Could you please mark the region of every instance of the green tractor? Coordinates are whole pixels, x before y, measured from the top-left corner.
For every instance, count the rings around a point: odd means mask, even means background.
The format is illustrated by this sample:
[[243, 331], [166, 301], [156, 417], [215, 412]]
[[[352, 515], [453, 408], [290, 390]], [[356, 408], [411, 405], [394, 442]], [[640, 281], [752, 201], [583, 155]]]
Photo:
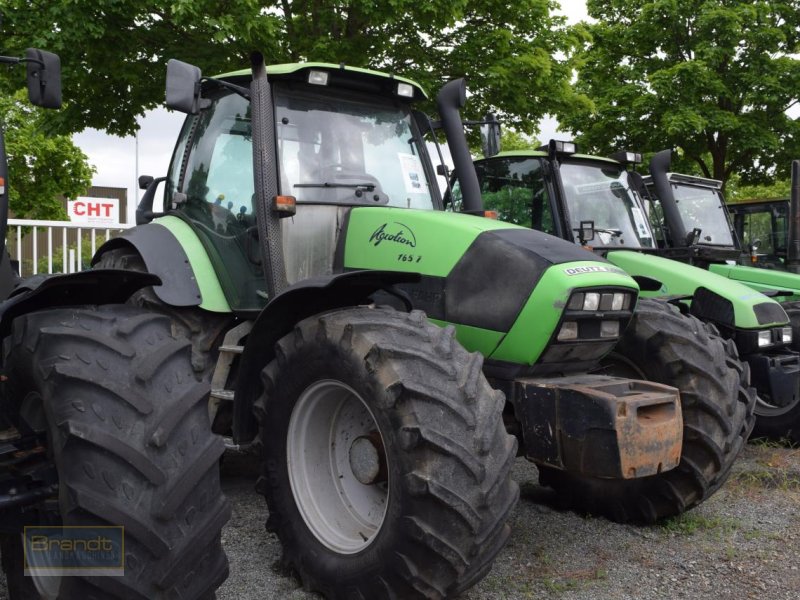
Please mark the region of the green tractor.
[[[800, 358], [790, 347], [793, 336], [788, 317], [779, 303], [726, 276], [672, 260], [682, 256], [676, 251], [663, 246], [660, 229], [651, 227], [650, 218], [658, 218], [644, 201], [647, 197], [642, 178], [630, 168], [642, 161], [640, 155], [626, 151], [609, 158], [578, 154], [574, 143], [553, 141], [538, 151], [502, 152], [475, 163], [486, 208], [497, 209], [500, 218], [522, 223], [593, 249], [630, 274], [651, 280], [643, 295], [650, 298], [661, 298], [662, 309], [667, 303], [715, 327], [725, 339], [735, 343], [740, 359], [748, 363], [759, 398], [756, 407], [755, 434], [776, 437], [792, 436], [797, 430], [796, 415], [800, 414]], [[643, 368], [657, 358], [647, 353], [635, 359]], [[680, 239], [694, 243], [687, 235]], [[688, 230], [697, 238], [695, 229]]]
[[[779, 301], [791, 320], [792, 335], [783, 336], [793, 350], [800, 349], [800, 279], [797, 273], [800, 262], [800, 253], [796, 242], [784, 243], [786, 258], [782, 268], [762, 269], [754, 267], [753, 256], [758, 260], [760, 241], [752, 240], [748, 251], [750, 264], [738, 264], [743, 254], [740, 239], [730, 221], [718, 181], [668, 172], [672, 151], [666, 150], [655, 154], [650, 163], [650, 175], [642, 180], [651, 204], [650, 214], [659, 243], [666, 255], [698, 266], [718, 275], [769, 295]], [[800, 389], [782, 376], [775, 377], [795, 364], [769, 351], [765, 357], [749, 362], [759, 391], [759, 400], [756, 407], [757, 421], [753, 434], [800, 444]], [[757, 343], [763, 348], [768, 348], [777, 335], [761, 331]], [[793, 193], [797, 197], [800, 162], [793, 163]], [[788, 237], [798, 240], [796, 225], [794, 232], [787, 224]]]
[[[452, 597], [482, 579], [509, 535], [508, 518], [519, 494], [509, 472], [518, 451], [547, 471], [607, 483], [634, 518], [650, 520], [696, 505], [724, 480], [729, 462], [745, 439], [750, 406], [741, 372], [723, 369], [715, 383], [700, 381], [696, 393], [720, 399], [719, 413], [694, 426], [705, 440], [687, 439], [676, 388], [633, 378], [586, 374], [613, 348], [632, 317], [638, 295], [637, 283], [614, 265], [564, 241], [511, 224], [444, 212], [420, 126], [428, 120], [413, 107], [427, 96], [414, 81], [369, 70], [319, 63], [266, 66], [256, 53], [251, 69], [208, 79], [194, 65], [169, 61], [166, 105], [187, 114], [166, 178], [142, 178], [145, 189], [137, 214], [138, 226], [103, 245], [93, 259], [96, 274], [117, 268], [156, 276], [163, 283], [134, 292], [129, 303], [171, 320], [175, 335], [191, 341], [196, 378], [212, 382], [209, 409], [215, 431], [229, 436], [228, 445], [261, 456], [264, 471], [257, 486], [269, 508], [267, 528], [281, 539], [284, 564], [299, 574], [305, 586], [331, 598]], [[458, 112], [466, 99], [463, 82], [450, 82], [438, 95], [440, 114], [463, 163], [471, 162]], [[726, 344], [698, 325], [709, 354], [726, 357]], [[720, 447], [722, 463], [680, 461], [688, 452], [711, 452]], [[164, 181], [164, 211], [155, 210], [156, 190]], [[467, 194], [467, 201], [480, 205], [480, 196]]]
[[[12, 269], [6, 252], [1, 248], [3, 260], [0, 270], [0, 335], [2, 342], [0, 389], [0, 549], [10, 600], [94, 598], [122, 599], [210, 598], [228, 574], [228, 564], [220, 542], [221, 530], [231, 511], [221, 491], [217, 463], [225, 448], [222, 438], [212, 434], [205, 400], [211, 387], [194, 376], [188, 342], [173, 338], [169, 319], [123, 303], [137, 290], [160, 282], [153, 276], [120, 271], [90, 272], [48, 278], [37, 277], [21, 282]], [[59, 56], [29, 48], [23, 58], [0, 57], [0, 63], [27, 65], [29, 101], [45, 108], [59, 108], [61, 99]], [[6, 232], [9, 184], [3, 135], [0, 130], [0, 224]], [[89, 548], [89, 560], [81, 560], [70, 548]], [[61, 557], [54, 555], [53, 548], [64, 550]]]
[[[778, 303], [728, 278], [697, 268], [678, 264], [659, 255], [675, 257], [675, 253], [659, 247], [658, 235], [650, 225], [640, 178], [626, 167], [636, 163], [637, 155], [622, 153], [611, 159], [577, 154], [573, 143], [552, 141], [548, 146], [537, 151], [501, 153], [476, 163], [486, 208], [495, 209], [501, 218], [540, 229], [594, 249], [630, 274], [652, 280], [643, 295], [653, 298], [661, 297], [681, 310], [715, 326], [726, 339], [734, 341], [741, 357], [751, 368], [760, 399], [757, 408], [756, 434], [777, 437], [791, 436], [796, 427], [792, 414], [798, 405], [798, 356], [789, 349], [793, 337], [787, 316]], [[636, 361], [647, 365], [652, 359], [651, 355], [642, 355]], [[459, 201], [457, 188], [454, 201]]]

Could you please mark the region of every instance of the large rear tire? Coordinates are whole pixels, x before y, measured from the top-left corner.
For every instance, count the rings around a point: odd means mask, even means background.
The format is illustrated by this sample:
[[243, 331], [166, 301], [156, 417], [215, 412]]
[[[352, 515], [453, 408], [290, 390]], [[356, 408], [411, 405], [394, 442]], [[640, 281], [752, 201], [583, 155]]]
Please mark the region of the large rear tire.
[[299, 574], [304, 586], [330, 599], [443, 598], [458, 594], [484, 577], [509, 534], [507, 519], [518, 497], [518, 486], [509, 479], [517, 441], [506, 433], [502, 420], [503, 394], [490, 388], [482, 373], [482, 356], [467, 353], [454, 339], [454, 329], [434, 327], [420, 311], [409, 314], [385, 309], [352, 308], [307, 318], [276, 344], [276, 357], [263, 371], [265, 392], [256, 404], [265, 465], [258, 489], [265, 495], [269, 510], [268, 530], [276, 532], [282, 544], [284, 565]]
[[713, 327], [691, 316], [682, 314], [663, 300], [640, 299], [631, 323], [612, 353], [603, 360], [603, 373], [648, 380], [677, 387], [680, 391], [683, 420], [683, 445], [679, 466], [660, 474], [631, 480], [598, 479], [540, 467], [540, 482], [554, 488], [565, 503], [578, 510], [604, 516], [615, 521], [649, 523], [685, 512], [708, 498], [724, 483], [752, 428], [755, 390], [749, 386], [749, 367], [739, 361], [736, 348], [732, 341], [722, 339]]
[[[195, 371], [202, 380], [210, 382], [217, 357], [217, 349], [225, 332], [233, 325], [234, 317], [229, 313], [215, 313], [196, 307], [177, 307], [166, 304], [159, 299], [151, 286], [139, 290], [130, 297], [128, 304], [141, 307], [155, 313], [167, 316], [171, 320], [173, 336], [179, 339], [183, 338], [190, 341], [192, 350], [192, 364]], [[147, 272], [147, 268], [140, 254], [134, 248], [122, 247], [104, 253], [93, 268], [98, 269], [116, 269]]]
[[38, 411], [45, 419], [49, 454], [56, 465], [59, 481], [58, 511], [63, 526], [123, 525], [125, 538], [125, 569], [123, 577], [65, 576], [38, 580], [54, 590], [50, 597], [124, 599], [210, 598], [227, 576], [227, 561], [220, 543], [220, 532], [231, 511], [221, 491], [217, 463], [223, 451], [223, 440], [211, 434], [207, 409], [208, 385], [198, 382], [193, 373], [188, 342], [173, 339], [168, 319], [130, 306], [105, 306], [97, 308], [56, 309], [32, 313], [15, 319], [10, 336], [5, 340], [4, 354], [10, 397], [26, 403], [26, 415]]

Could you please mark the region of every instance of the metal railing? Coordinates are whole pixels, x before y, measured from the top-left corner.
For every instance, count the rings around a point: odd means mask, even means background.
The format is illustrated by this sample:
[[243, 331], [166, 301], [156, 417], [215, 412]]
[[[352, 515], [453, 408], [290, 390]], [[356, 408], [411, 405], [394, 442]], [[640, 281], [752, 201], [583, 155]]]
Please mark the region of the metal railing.
[[17, 261], [20, 276], [25, 277], [41, 273], [70, 273], [80, 271], [87, 267], [97, 248], [104, 242], [132, 226], [134, 224], [116, 224], [110, 227], [96, 226], [65, 221], [50, 221], [19, 219], [9, 219], [6, 237], [6, 246], [13, 261]]

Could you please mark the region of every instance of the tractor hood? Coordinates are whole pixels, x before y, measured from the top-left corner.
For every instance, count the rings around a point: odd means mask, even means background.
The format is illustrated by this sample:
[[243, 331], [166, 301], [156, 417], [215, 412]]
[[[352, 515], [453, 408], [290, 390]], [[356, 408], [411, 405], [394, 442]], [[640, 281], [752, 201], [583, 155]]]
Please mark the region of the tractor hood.
[[614, 265], [573, 244], [537, 231], [485, 218], [453, 213], [383, 207], [357, 207], [350, 211], [340, 243], [340, 256], [335, 267], [342, 270], [373, 269], [414, 272], [422, 274], [421, 283], [402, 286], [415, 308], [423, 310], [436, 322], [455, 325], [461, 342], [468, 350], [480, 350], [484, 355], [519, 364], [533, 364], [553, 337], [573, 291], [585, 288], [623, 292], [631, 298], [625, 309], [632, 310], [638, 288], [634, 280]]
[[792, 300], [800, 300], [800, 276], [786, 271], [758, 268], [743, 265], [713, 264], [709, 268], [713, 272], [732, 280], [738, 281], [753, 289], [766, 292], [779, 290], [782, 297], [790, 296]]
[[[692, 311], [701, 310], [703, 320], [709, 320], [720, 325], [744, 329], [755, 329], [788, 324], [788, 317], [780, 304], [750, 287], [719, 274], [657, 256], [628, 251], [614, 251], [607, 254], [607, 259], [630, 274], [650, 277], [663, 283], [661, 289], [654, 292], [643, 292], [643, 296], [658, 297], [667, 295], [692, 296], [695, 302], [699, 299], [703, 304]], [[717, 266], [713, 264], [712, 269], [716, 271]]]

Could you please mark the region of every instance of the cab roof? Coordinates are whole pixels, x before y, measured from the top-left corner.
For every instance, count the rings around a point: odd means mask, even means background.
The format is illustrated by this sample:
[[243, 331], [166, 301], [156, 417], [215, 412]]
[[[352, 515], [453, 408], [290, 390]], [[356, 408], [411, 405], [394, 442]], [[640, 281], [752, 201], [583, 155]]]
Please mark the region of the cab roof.
[[[396, 83], [406, 83], [412, 87], [414, 96], [406, 100], [415, 101], [428, 99], [428, 95], [422, 86], [410, 79], [379, 71], [337, 64], [318, 62], [306, 62], [304, 63], [289, 63], [266, 66], [267, 76], [273, 79], [293, 79], [299, 81], [307, 81], [309, 70], [326, 71], [329, 75], [329, 86], [360, 89], [366, 92], [383, 91], [395, 95]], [[252, 74], [249, 68], [221, 74], [213, 78], [217, 79], [250, 79]]]
[[[503, 151], [493, 156], [492, 158], [497, 157], [547, 157], [548, 155], [547, 151], [537, 150], [511, 150], [509, 151]], [[569, 155], [569, 158], [604, 162], [618, 165], [622, 165], [618, 161], [605, 157], [577, 153]]]

